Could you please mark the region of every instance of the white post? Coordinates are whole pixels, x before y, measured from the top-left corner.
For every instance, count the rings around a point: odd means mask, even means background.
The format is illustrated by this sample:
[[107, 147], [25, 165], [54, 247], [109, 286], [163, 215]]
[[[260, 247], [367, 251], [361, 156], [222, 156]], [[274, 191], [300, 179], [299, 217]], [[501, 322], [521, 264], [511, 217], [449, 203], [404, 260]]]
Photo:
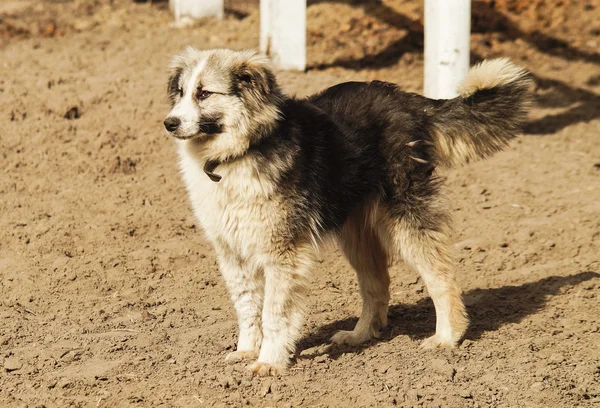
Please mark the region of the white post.
[[458, 84], [465, 78], [469, 68], [470, 41], [471, 0], [425, 0], [425, 60], [424, 93], [427, 97], [438, 99], [447, 99], [456, 97]]
[[304, 71], [306, 67], [306, 0], [261, 0], [260, 9], [260, 50], [271, 57], [274, 64], [281, 69], [298, 70]]
[[259, 7], [260, 18], [259, 48], [262, 53], [266, 55], [270, 55], [270, 38], [272, 29], [271, 26], [271, 16], [270, 16], [272, 5], [272, 0], [260, 0], [260, 9]]
[[199, 19], [199, 18], [216, 16], [218, 18], [222, 18], [224, 14], [224, 0], [169, 0], [169, 6], [174, 15], [176, 22], [184, 22], [187, 20]]

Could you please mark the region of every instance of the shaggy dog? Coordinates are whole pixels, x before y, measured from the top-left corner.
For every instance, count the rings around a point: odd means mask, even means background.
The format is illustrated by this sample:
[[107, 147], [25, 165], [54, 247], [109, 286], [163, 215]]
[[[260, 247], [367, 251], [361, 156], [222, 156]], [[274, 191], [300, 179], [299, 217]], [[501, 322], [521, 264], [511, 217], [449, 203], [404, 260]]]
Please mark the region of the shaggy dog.
[[340, 331], [331, 338], [334, 343], [355, 345], [376, 337], [386, 325], [389, 297], [388, 262], [399, 257], [420, 274], [436, 307], [436, 333], [422, 343], [422, 348], [455, 347], [468, 327], [468, 318], [455, 278], [449, 238], [450, 218], [435, 167], [451, 167], [486, 157], [502, 149], [517, 133], [526, 115], [534, 83], [529, 73], [504, 59], [485, 61], [471, 69], [459, 90], [461, 96], [450, 100], [434, 100], [400, 90], [396, 85], [379, 81], [342, 83], [304, 99], [286, 96], [280, 88], [266, 58], [249, 51], [214, 50], [202, 51], [190, 47], [173, 60], [167, 89], [173, 108], [164, 122], [167, 132], [177, 140], [183, 176], [195, 214], [217, 254], [220, 269], [235, 306], [239, 327], [237, 350], [226, 357], [227, 361], [255, 360], [248, 369], [262, 376], [282, 372], [288, 365], [302, 326], [310, 273], [318, 248], [326, 237], [334, 237], [357, 274], [363, 305], [360, 317], [353, 331]]

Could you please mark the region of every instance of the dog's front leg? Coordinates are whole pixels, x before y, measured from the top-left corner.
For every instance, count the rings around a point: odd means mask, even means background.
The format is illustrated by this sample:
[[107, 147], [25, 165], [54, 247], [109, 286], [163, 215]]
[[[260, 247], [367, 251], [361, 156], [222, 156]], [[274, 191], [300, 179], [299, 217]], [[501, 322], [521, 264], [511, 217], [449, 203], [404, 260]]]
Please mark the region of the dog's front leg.
[[229, 353], [226, 357], [226, 361], [235, 362], [246, 359], [257, 359], [262, 340], [261, 317], [264, 289], [264, 275], [258, 267], [250, 262], [241, 262], [239, 257], [224, 251], [220, 251], [219, 260], [220, 268], [236, 310], [239, 328], [239, 336], [236, 351]]
[[283, 262], [277, 262], [266, 266], [264, 270], [266, 279], [265, 294], [262, 316], [262, 322], [263, 340], [258, 360], [247, 368], [252, 372], [262, 376], [278, 374], [285, 370], [289, 363], [290, 355], [294, 353], [302, 325], [306, 306], [306, 296], [308, 289], [308, 277], [313, 255], [308, 252], [304, 254], [295, 252]]

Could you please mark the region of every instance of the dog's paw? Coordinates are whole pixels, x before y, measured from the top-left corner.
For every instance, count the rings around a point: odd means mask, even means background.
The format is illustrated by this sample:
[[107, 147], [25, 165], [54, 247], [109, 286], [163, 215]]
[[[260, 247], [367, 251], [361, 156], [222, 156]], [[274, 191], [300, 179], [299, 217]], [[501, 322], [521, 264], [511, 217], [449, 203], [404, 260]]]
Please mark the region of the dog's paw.
[[261, 376], [274, 376], [282, 373], [285, 371], [285, 367], [257, 361], [248, 366], [247, 369], [252, 373]]
[[225, 361], [229, 363], [236, 363], [243, 360], [253, 360], [257, 358], [258, 358], [258, 353], [254, 351], [243, 350], [239, 350], [227, 354], [225, 358]]
[[448, 338], [444, 338], [436, 334], [428, 338], [423, 341], [420, 346], [421, 349], [427, 349], [448, 348], [454, 348], [457, 342], [453, 340]]
[[373, 337], [368, 333], [358, 333], [355, 331], [339, 331], [331, 338], [332, 343], [343, 345], [341, 344], [353, 345], [357, 345], [368, 341]]

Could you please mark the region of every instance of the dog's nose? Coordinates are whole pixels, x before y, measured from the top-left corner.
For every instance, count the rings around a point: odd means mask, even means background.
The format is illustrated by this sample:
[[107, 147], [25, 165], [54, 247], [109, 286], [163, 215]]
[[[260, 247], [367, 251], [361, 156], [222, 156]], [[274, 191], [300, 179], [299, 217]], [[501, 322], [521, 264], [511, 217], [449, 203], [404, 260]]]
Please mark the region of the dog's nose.
[[170, 132], [172, 132], [176, 130], [181, 123], [180, 119], [176, 117], [169, 117], [165, 119], [164, 124], [165, 128]]

